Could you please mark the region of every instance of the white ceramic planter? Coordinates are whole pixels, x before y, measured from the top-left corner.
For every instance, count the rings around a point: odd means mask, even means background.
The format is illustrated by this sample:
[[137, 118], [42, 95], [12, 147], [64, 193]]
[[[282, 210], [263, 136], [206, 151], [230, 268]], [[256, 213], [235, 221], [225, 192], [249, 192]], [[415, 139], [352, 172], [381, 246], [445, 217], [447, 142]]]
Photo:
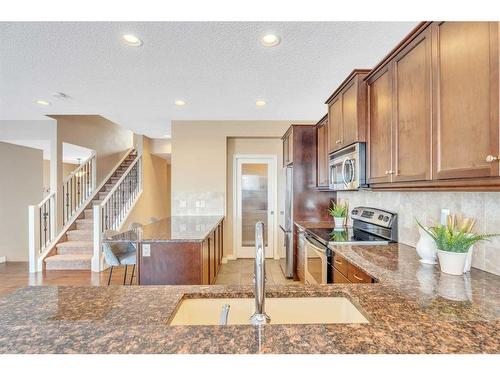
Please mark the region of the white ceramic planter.
[[416, 245], [416, 251], [420, 258], [420, 262], [426, 264], [437, 264], [437, 248], [434, 240], [425, 230], [418, 226], [419, 234], [420, 232], [420, 237]]
[[464, 273], [469, 272], [471, 268], [472, 261], [473, 245], [469, 248], [467, 255], [464, 268]]
[[337, 228], [343, 228], [345, 223], [345, 217], [334, 217], [334, 227]]
[[437, 253], [439, 260], [440, 267], [442, 272], [453, 275], [462, 275], [464, 272], [466, 260], [468, 253], [462, 253], [450, 252], [439, 250], [438, 249]]

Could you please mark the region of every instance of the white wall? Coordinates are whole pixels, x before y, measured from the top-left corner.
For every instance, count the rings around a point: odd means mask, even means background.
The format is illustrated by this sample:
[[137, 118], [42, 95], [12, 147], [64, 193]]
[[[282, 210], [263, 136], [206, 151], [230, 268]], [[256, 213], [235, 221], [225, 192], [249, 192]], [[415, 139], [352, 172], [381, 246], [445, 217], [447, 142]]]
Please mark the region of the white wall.
[[43, 152], [36, 149], [0, 142], [0, 189], [0, 257], [5, 256], [7, 261], [28, 261], [28, 205], [37, 204], [41, 201], [43, 194]]
[[[355, 206], [368, 206], [387, 209], [398, 213], [399, 242], [412, 246], [416, 246], [419, 236], [415, 220], [419, 220], [426, 225], [432, 225], [439, 221], [441, 208], [448, 208], [453, 213], [462, 212], [465, 216], [476, 218], [475, 230], [481, 233], [500, 233], [500, 193], [496, 192], [489, 193], [481, 192], [386, 192], [359, 191], [355, 192], [338, 192], [338, 199], [347, 199], [351, 208]], [[500, 275], [500, 238], [495, 238], [490, 242], [479, 243], [474, 246], [473, 261], [473, 267]]]

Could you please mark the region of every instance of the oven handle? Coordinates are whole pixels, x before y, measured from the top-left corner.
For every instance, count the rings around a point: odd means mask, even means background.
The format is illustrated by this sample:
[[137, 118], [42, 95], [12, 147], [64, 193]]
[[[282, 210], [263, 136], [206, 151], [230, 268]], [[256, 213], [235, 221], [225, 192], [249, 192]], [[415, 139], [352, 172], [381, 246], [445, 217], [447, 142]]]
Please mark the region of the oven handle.
[[308, 245], [316, 252], [320, 253], [322, 256], [326, 256], [326, 249], [318, 247], [316, 243], [313, 242], [317, 242], [317, 241], [306, 236], [306, 240]]

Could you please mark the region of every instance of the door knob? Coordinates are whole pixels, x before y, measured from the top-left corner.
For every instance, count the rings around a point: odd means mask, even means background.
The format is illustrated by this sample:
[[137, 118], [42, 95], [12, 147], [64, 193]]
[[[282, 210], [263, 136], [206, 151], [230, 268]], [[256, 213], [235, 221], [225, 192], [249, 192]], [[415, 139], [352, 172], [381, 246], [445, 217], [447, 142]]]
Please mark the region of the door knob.
[[499, 160], [499, 157], [491, 155], [488, 155], [486, 158], [486, 162], [491, 163]]

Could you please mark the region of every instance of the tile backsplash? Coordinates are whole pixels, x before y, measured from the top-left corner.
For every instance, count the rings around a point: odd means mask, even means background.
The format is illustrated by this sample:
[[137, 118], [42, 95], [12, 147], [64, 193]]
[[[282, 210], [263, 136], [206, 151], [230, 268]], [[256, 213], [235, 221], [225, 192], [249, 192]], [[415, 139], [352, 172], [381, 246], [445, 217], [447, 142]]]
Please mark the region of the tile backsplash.
[[[378, 192], [361, 190], [354, 192], [339, 192], [337, 196], [341, 199], [348, 199], [350, 208], [357, 206], [364, 206], [380, 208], [398, 213], [399, 242], [412, 246], [416, 246], [419, 236], [415, 220], [416, 219], [427, 225], [439, 222], [441, 208], [449, 208], [452, 214], [460, 212], [468, 217], [472, 217], [476, 219], [475, 231], [482, 233], [500, 233], [500, 193], [465, 192]], [[500, 276], [500, 237], [487, 242], [478, 243], [474, 246], [473, 261], [472, 266]]]
[[180, 192], [178, 193], [172, 193], [171, 211], [173, 216], [188, 215], [224, 215], [225, 203], [225, 195], [221, 192]]

